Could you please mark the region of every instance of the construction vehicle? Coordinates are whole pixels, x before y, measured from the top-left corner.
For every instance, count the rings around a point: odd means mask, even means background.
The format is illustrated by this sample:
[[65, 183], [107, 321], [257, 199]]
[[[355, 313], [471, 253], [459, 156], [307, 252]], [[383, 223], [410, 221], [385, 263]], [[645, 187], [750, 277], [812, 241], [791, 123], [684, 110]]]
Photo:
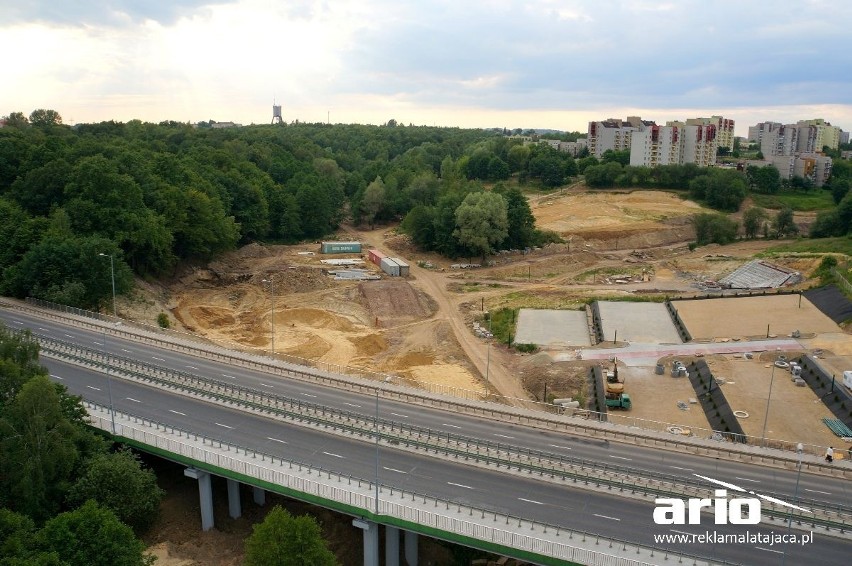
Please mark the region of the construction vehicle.
[[618, 371], [617, 360], [614, 360], [614, 371], [606, 371], [605, 396], [606, 404], [608, 408], [621, 408], [628, 410], [632, 407], [630, 396], [624, 392], [624, 383], [618, 379]]

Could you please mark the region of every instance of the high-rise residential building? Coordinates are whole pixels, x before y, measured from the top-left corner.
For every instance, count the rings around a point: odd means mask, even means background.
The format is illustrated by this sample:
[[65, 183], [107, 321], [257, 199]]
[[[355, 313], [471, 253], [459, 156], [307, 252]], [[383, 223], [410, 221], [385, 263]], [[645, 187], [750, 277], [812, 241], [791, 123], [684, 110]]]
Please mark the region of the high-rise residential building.
[[765, 159], [776, 156], [788, 156], [793, 154], [797, 151], [800, 127], [792, 124], [786, 125], [775, 123], [764, 123], [764, 127], [761, 134], [760, 149]]
[[686, 124], [682, 122], [669, 122], [664, 126], [651, 126], [640, 132], [633, 132], [631, 146], [630, 165], [634, 166], [657, 167], [655, 166], [693, 163], [699, 166], [708, 166], [716, 164], [717, 142], [717, 132], [715, 124]]
[[721, 116], [713, 116], [709, 118], [697, 118], [687, 119], [686, 125], [701, 125], [705, 126], [712, 125], [716, 127], [716, 139], [717, 147], [724, 147], [729, 150], [733, 150], [735, 137], [734, 132], [734, 127], [735, 121], [732, 119], [727, 119]]
[[839, 143], [841, 144], [845, 144], [849, 143], [849, 139], [850, 135], [849, 132], [841, 130], [839, 134]]
[[787, 179], [798, 177], [812, 181], [816, 187], [822, 187], [828, 180], [831, 174], [832, 159], [824, 155], [815, 153], [797, 153], [795, 154], [779, 155], [767, 157], [765, 161], [756, 163], [764, 163], [769, 162], [777, 168], [781, 177]]
[[776, 122], [762, 122], [748, 128], [748, 141], [755, 142], [759, 145], [762, 143], [763, 137], [765, 132], [770, 131], [774, 127], [780, 126], [783, 124]]
[[647, 128], [655, 124], [651, 121], [644, 121], [639, 117], [632, 116], [623, 121], [619, 119], [610, 119], [603, 121], [595, 121], [589, 123], [587, 139], [587, 144], [590, 155], [600, 159], [607, 150], [618, 151], [630, 150], [633, 133]]
[[831, 149], [837, 149], [840, 142], [840, 128], [834, 126], [822, 119], [813, 119], [811, 120], [802, 120], [797, 122], [796, 127], [799, 129], [797, 151], [801, 152], [810, 153], [821, 152], [823, 147], [827, 146]]

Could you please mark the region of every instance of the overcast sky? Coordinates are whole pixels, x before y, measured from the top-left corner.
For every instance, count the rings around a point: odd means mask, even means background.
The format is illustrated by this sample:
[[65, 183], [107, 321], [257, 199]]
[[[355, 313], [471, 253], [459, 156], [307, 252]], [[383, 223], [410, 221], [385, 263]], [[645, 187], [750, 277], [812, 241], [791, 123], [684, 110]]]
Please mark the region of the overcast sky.
[[42, 108], [58, 110], [66, 123], [139, 120], [270, 122], [273, 100], [283, 106], [284, 121], [382, 124], [392, 118], [405, 124], [471, 127], [545, 128], [586, 131], [588, 120], [637, 115], [659, 122], [720, 114], [737, 120], [737, 135], [745, 135], [749, 125], [766, 120], [785, 122], [821, 117], [846, 130], [852, 129], [852, 3], [847, 0], [671, 0], [667, 2], [590, 0], [348, 0], [0, 0], [0, 53], [4, 53], [0, 86], [0, 115]]

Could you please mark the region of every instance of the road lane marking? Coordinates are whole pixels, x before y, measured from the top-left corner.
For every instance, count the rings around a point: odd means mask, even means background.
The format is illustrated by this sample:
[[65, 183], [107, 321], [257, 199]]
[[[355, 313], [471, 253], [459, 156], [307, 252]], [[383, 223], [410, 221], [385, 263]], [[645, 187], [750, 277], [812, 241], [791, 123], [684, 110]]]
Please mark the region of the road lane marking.
[[161, 358], [152, 356], [152, 359], [159, 361], [163, 361], [164, 362], [165, 360]]
[[522, 501], [539, 505], [543, 505], [544, 503], [533, 500], [526, 499], [524, 498], [518, 497], [518, 500]]
[[447, 482], [448, 485], [451, 485], [467, 489], [474, 489], [473, 487], [461, 484], [451, 482]]
[[457, 429], [461, 429], [462, 427], [455, 425], [444, 423], [443, 422], [441, 426], [444, 426], [453, 428]]
[[757, 546], [753, 547], [760, 550], [761, 550], [778, 554], [784, 554], [784, 552], [782, 551], [775, 550]]
[[621, 521], [621, 519], [609, 516], [598, 514], [593, 514], [594, 516], [611, 520], [617, 521]]
[[100, 388], [88, 385], [85, 387], [98, 391], [102, 390]]
[[384, 467], [383, 465], [383, 469], [385, 470], [394, 472], [402, 474], [407, 474], [408, 472], [392, 468]]
[[357, 408], [361, 408], [361, 405], [351, 403], [347, 402], [344, 402], [345, 405]]
[[199, 368], [195, 366], [187, 365], [186, 367], [190, 369], [197, 370], [199, 370]]
[[228, 429], [232, 429], [233, 427], [228, 425], [216, 422], [214, 424], [218, 426], [223, 427]]
[[571, 448], [569, 447], [557, 445], [550, 444], [549, 446], [555, 448], [563, 449], [567, 450], [571, 450]]
[[818, 490], [814, 490], [806, 488], [803, 490], [806, 491], [818, 493], [827, 495], [831, 495], [831, 493], [829, 492], [822, 491]]
[[410, 418], [406, 415], [400, 414], [391, 412], [390, 415], [399, 417], [404, 418]]
[[495, 436], [508, 439], [514, 439], [514, 437], [501, 434], [496, 434], [495, 432], [494, 436]]
[[680, 467], [678, 466], [670, 466], [671, 468], [680, 470], [685, 471], [694, 471], [693, 469]]
[[755, 483], [760, 483], [760, 480], [756, 480], [747, 478], [737, 477], [735, 475], [735, 479], [741, 480], [744, 481], [749, 481]]
[[300, 393], [304, 396], [312, 398], [316, 398], [317, 396], [312, 394], [304, 393]]
[[260, 383], [260, 385], [268, 388], [273, 388], [274, 386], [263, 383]]
[[224, 377], [232, 379], [237, 379], [234, 376], [226, 374], [223, 374]]
[[39, 330], [42, 331], [46, 331], [44, 332], [48, 331], [46, 329], [42, 327], [38, 327]]
[[124, 348], [121, 348], [121, 351], [127, 353], [133, 353], [129, 350]]
[[74, 338], [74, 336], [66, 333], [65, 335], [64, 333], [65, 336], [70, 338]]
[[51, 374], [51, 377], [56, 378], [54, 379], [64, 380], [64, 378], [60, 376]]
[[103, 346], [103, 343], [95, 341], [93, 341], [93, 344], [100, 346]]
[[625, 457], [624, 457], [612, 455], [609, 455], [609, 457], [619, 459], [630, 461], [633, 459]]
[[340, 455], [332, 453], [326, 452], [322, 452], [323, 454], [334, 457], [343, 459], [344, 457]]
[[24, 323], [22, 322], [17, 320], [13, 320], [13, 323], [22, 325]]
[[126, 399], [131, 401], [133, 402], [140, 403], [142, 402], [134, 398], [126, 397]]
[[267, 439], [273, 441], [285, 444], [287, 444], [287, 442], [283, 440], [275, 438], [269, 437], [267, 437]]
[[182, 412], [170, 409], [169, 412], [179, 415], [184, 416], [186, 416], [186, 414]]

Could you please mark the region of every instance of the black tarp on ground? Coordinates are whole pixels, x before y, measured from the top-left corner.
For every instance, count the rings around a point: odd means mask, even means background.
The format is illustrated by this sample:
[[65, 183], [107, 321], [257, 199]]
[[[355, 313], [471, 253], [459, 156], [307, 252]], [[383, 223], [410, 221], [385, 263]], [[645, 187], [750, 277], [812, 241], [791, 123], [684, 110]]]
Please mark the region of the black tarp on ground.
[[804, 296], [816, 306], [821, 311], [838, 324], [844, 321], [852, 319], [852, 303], [834, 284], [816, 289], [812, 289], [804, 292]]

